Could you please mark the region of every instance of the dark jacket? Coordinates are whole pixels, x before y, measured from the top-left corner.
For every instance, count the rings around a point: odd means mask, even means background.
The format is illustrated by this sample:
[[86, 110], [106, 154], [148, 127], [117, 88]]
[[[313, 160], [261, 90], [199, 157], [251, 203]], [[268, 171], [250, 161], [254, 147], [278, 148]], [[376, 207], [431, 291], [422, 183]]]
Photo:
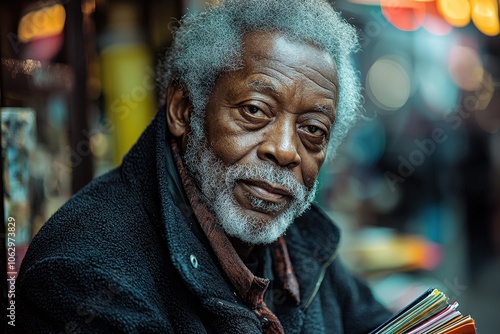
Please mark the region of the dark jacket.
[[[177, 174], [168, 143], [165, 115], [160, 112], [125, 158], [120, 167], [95, 180], [74, 196], [47, 222], [33, 240], [21, 267], [17, 282], [16, 309], [16, 328], [18, 332], [33, 333], [261, 333], [261, 325], [254, 313], [242, 304], [229, 285], [192, 213]], [[286, 234], [288, 250], [300, 285], [301, 304], [298, 308], [278, 289], [270, 289], [266, 294], [272, 294], [272, 308], [281, 321], [286, 333], [366, 333], [390, 316], [374, 299], [366, 286], [348, 273], [335, 255], [339, 239], [339, 231], [324, 213], [315, 206], [296, 221]]]

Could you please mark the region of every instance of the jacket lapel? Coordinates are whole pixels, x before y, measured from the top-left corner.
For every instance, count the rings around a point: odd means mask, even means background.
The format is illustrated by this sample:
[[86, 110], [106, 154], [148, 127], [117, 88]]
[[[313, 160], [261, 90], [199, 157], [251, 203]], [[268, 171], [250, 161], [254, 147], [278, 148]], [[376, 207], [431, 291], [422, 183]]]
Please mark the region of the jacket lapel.
[[316, 296], [320, 287], [326, 271], [335, 258], [339, 240], [339, 231], [326, 214], [317, 207], [313, 205], [307, 213], [296, 220], [294, 224], [290, 227], [285, 236], [289, 253], [297, 279], [299, 283], [301, 302], [299, 307], [293, 307], [293, 303], [285, 301], [275, 306], [275, 312], [282, 322], [284, 326], [286, 333], [300, 333], [307, 313], [321, 312], [318, 310], [309, 310], [312, 301]]

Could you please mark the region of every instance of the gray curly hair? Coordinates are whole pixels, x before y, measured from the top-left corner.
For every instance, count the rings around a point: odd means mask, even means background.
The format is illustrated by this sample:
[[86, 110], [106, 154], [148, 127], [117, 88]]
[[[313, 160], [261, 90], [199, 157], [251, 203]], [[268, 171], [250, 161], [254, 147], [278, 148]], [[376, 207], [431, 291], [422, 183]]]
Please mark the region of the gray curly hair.
[[158, 69], [160, 96], [164, 96], [168, 84], [173, 81], [178, 81], [186, 90], [193, 106], [193, 112], [191, 118], [191, 126], [194, 137], [203, 138], [203, 124], [205, 107], [216, 80], [223, 72], [236, 70], [242, 67], [242, 38], [248, 31], [279, 31], [291, 38], [313, 44], [330, 54], [336, 63], [340, 89], [339, 94], [336, 122], [333, 126], [328, 153], [331, 157], [360, 115], [360, 87], [357, 74], [352, 63], [351, 55], [359, 48], [355, 29], [349, 24], [325, 0], [220, 0], [219, 4], [209, 7], [206, 11], [187, 15], [181, 19], [180, 25], [174, 34], [173, 44]]

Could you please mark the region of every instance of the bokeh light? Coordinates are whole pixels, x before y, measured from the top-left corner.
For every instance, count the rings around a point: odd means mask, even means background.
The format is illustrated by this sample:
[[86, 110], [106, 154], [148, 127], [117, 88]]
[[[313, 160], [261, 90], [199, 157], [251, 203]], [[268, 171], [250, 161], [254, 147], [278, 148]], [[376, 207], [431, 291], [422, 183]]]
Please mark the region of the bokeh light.
[[500, 27], [498, 9], [498, 5], [497, 0], [471, 0], [472, 4], [472, 13], [471, 11], [472, 20], [476, 26], [480, 31], [486, 35], [490, 36], [494, 36], [500, 34]]
[[66, 17], [66, 13], [64, 8], [61, 4], [57, 4], [46, 7], [33, 11], [29, 12], [22, 17], [19, 23], [18, 30], [18, 36], [20, 40], [25, 43], [37, 39], [44, 38], [60, 34], [63, 30]]
[[413, 1], [380, 0], [380, 4], [382, 13], [390, 23], [400, 30], [407, 31], [412, 31], [418, 29], [422, 24], [426, 15], [426, 6], [425, 2]]
[[407, 102], [411, 92], [411, 84], [410, 77], [406, 69], [398, 62], [396, 57], [385, 56], [380, 58], [373, 64], [368, 72], [366, 79], [366, 85], [367, 93], [372, 102], [380, 108], [386, 110], [393, 111], [399, 109]]
[[479, 87], [483, 79], [483, 75], [484, 71], [481, 60], [478, 53], [473, 48], [465, 46], [453, 46], [449, 52], [448, 63], [448, 67], [451, 77], [458, 87], [467, 90], [472, 91]]
[[426, 15], [422, 24], [423, 28], [433, 34], [440, 36], [449, 34], [452, 30], [452, 26], [442, 18], [438, 9], [436, 2], [432, 1], [432, 2], [425, 2], [426, 8]]
[[470, 21], [471, 6], [469, 0], [437, 0], [436, 2], [438, 10], [445, 20], [450, 24], [456, 27], [463, 27], [467, 25]]

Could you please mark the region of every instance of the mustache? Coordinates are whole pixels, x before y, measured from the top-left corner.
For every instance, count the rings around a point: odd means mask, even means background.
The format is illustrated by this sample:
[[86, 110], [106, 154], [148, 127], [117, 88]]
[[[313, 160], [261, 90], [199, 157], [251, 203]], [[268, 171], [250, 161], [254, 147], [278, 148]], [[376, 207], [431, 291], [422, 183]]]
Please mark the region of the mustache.
[[264, 161], [258, 164], [249, 165], [247, 164], [231, 165], [227, 167], [226, 172], [225, 183], [228, 188], [232, 188], [237, 180], [259, 180], [286, 189], [295, 199], [303, 200], [307, 197], [309, 190], [306, 186], [302, 185], [291, 170], [279, 167], [272, 163]]

